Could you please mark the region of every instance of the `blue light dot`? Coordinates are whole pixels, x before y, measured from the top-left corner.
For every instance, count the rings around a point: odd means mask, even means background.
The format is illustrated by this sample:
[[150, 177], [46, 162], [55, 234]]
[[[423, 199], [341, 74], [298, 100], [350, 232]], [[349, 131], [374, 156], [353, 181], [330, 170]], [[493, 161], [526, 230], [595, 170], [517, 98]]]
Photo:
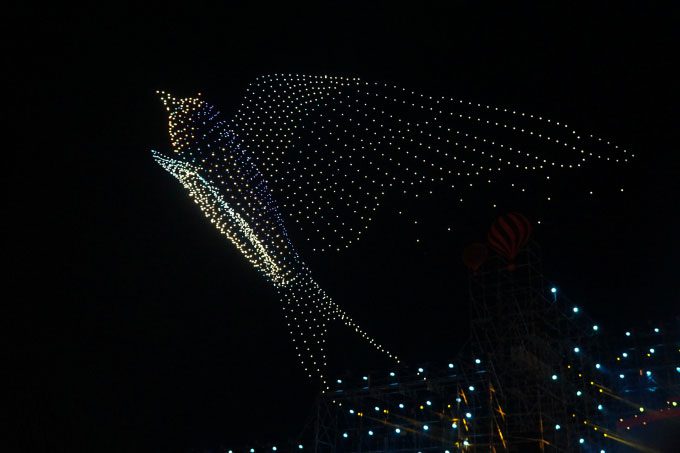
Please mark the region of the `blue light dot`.
[[401, 431], [400, 428], [396, 428], [395, 431], [398, 435]]
[[575, 353], [579, 353], [580, 352], [580, 348], [578, 347], [574, 347], [574, 351]]
[[557, 292], [557, 288], [556, 287], [552, 287], [551, 289], [551, 293], [555, 294]]
[[576, 393], [576, 395], [580, 397], [582, 394], [582, 393], [579, 389]]
[[424, 425], [423, 428], [425, 431], [429, 430], [429, 426], [428, 425]]
[[475, 363], [477, 364], [481, 364], [481, 360], [479, 359], [475, 359]]
[[646, 370], [646, 374], [649, 378], [652, 374], [652, 372], [648, 370], [647, 372]]
[[301, 444], [299, 444], [298, 447], [299, 449], [303, 449], [303, 445]]
[[631, 334], [628, 330], [626, 333], [625, 331], [625, 335], [628, 337], [632, 335]]
[[426, 401], [426, 404], [429, 406], [431, 406], [432, 402], [431, 404], [431, 401], [427, 400], [429, 401]]
[[603, 408], [604, 407], [600, 404], [598, 404], [597, 408], [598, 410], [602, 410]]
[[455, 429], [457, 429], [458, 426], [456, 422], [453, 422], [452, 424], [452, 428]]
[[471, 391], [471, 392], [475, 390], [475, 387], [473, 386], [469, 386], [469, 391]]
[[342, 383], [342, 380], [341, 379], [337, 379], [337, 383], [340, 384]]
[[368, 433], [369, 436], [373, 436], [373, 431], [371, 430], [369, 430]]
[[619, 378], [622, 379], [624, 379], [625, 375], [624, 377], [624, 374], [619, 374]]
[[629, 355], [625, 352], [621, 355], [625, 358], [629, 357], [627, 356]]
[[421, 373], [425, 370], [422, 368], [418, 368], [418, 372], [422, 372]]
[[448, 366], [450, 368], [454, 368], [454, 364], [453, 363], [449, 363]]
[[654, 328], [654, 332], [657, 333], [661, 332], [660, 331], [660, 329], [658, 328]]
[[555, 380], [554, 381], [558, 379], [558, 376], [555, 374], [553, 374], [551, 378], [553, 379], [551, 380]]
[[343, 433], [343, 438], [348, 438], [348, 433]]
[[381, 409], [377, 406], [374, 407], [375, 411], [379, 411]]
[[277, 447], [275, 446], [273, 446], [272, 449], [272, 451], [277, 451]]
[[579, 308], [575, 306], [576, 307], [572, 307], [574, 308], [572, 309], [574, 313], [578, 313], [579, 312]]
[[654, 352], [655, 354], [655, 350], [654, 348], [650, 348], [649, 351], [649, 352], [653, 354]]
[[368, 380], [368, 376], [363, 376], [363, 380], [366, 381]]
[[601, 367], [602, 366], [598, 363], [596, 363], [595, 367], [597, 368], [595, 369], [600, 369]]
[[466, 413], [466, 418], [468, 418], [468, 419], [472, 417], [472, 414], [469, 412]]
[[586, 441], [582, 438], [580, 438], [579, 441], [580, 444], [582, 444]]
[[555, 425], [555, 430], [560, 430], [561, 428], [562, 427], [558, 424]]
[[592, 327], [594, 331], [598, 331], [599, 330], [599, 326], [597, 325], [593, 325], [593, 327]]
[[399, 406], [399, 408], [403, 409], [404, 408], [404, 404], [402, 403], [400, 403]]

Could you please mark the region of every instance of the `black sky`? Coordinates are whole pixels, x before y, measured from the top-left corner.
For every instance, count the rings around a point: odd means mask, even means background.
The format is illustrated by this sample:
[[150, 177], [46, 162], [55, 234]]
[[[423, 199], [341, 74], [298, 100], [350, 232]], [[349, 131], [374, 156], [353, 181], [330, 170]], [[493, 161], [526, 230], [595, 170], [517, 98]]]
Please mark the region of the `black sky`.
[[[677, 273], [680, 256], [680, 174], [677, 82], [678, 16], [669, 8], [635, 2], [616, 2], [594, 9], [555, 4], [472, 7], [475, 2], [448, 2], [428, 7], [321, 2], [313, 6], [249, 2], [217, 6], [125, 8], [121, 5], [68, 8], [24, 6], [8, 16], [16, 27], [5, 40], [11, 84], [6, 84], [11, 118], [18, 120], [15, 139], [4, 147], [6, 290], [10, 419], [20, 451], [178, 451], [294, 437], [310, 414], [314, 390], [297, 369], [275, 296], [264, 281], [214, 230], [175, 181], [151, 160], [150, 148], [169, 149], [166, 116], [153, 92], [159, 88], [184, 95], [200, 92], [229, 116], [249, 82], [259, 75], [275, 72], [348, 75], [394, 83], [417, 90], [538, 112], [610, 138], [641, 156], [626, 174], [625, 196], [590, 199], [571, 195], [571, 182], [564, 182], [562, 201], [544, 212], [545, 220], [534, 236], [543, 248], [546, 276], [611, 331], [677, 317], [680, 295]], [[425, 226], [418, 230], [387, 212], [379, 216], [363, 241], [347, 253], [314, 256], [301, 249], [322, 286], [376, 336], [410, 362], [442, 361], [454, 355], [467, 336], [467, 277], [459, 255], [465, 244], [482, 239], [494, 216], [473, 199], [458, 209], [443, 194], [422, 208]], [[354, 341], [340, 335], [332, 348], [351, 351], [348, 365], [357, 373], [369, 365]], [[454, 225], [453, 233], [444, 233], [443, 216]]]

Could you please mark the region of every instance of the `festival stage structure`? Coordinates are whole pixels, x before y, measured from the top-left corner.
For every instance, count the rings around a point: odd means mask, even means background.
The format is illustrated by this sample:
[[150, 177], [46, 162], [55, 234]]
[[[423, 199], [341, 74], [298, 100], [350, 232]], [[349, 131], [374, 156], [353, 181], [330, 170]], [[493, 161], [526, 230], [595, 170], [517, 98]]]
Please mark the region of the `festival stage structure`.
[[[363, 376], [353, 381], [337, 380], [334, 390], [321, 394], [317, 404], [315, 417], [304, 436], [316, 452], [405, 452], [504, 451], [521, 452], [544, 451], [566, 452], [667, 451], [650, 446], [643, 432], [656, 424], [680, 423], [680, 356], [677, 323], [611, 335], [544, 279], [538, 245], [528, 241], [528, 231], [518, 249], [489, 252], [480, 245], [473, 246], [464, 254], [470, 269], [471, 339], [455, 360], [442, 366], [424, 365], [413, 368], [397, 368]], [[518, 214], [514, 223], [511, 215], [505, 219], [515, 233], [524, 220]], [[493, 227], [488, 242], [493, 247]]]

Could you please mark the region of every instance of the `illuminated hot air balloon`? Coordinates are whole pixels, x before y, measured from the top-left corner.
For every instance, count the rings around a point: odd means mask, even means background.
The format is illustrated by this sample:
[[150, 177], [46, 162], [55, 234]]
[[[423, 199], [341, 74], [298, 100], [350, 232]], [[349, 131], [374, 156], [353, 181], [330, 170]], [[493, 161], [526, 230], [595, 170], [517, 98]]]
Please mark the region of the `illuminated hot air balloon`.
[[492, 226], [487, 236], [488, 243], [491, 248], [510, 262], [508, 269], [513, 270], [514, 266], [513, 262], [519, 252], [527, 243], [532, 230], [531, 224], [524, 215], [513, 212], [506, 215], [498, 217]]
[[475, 273], [488, 257], [488, 249], [486, 245], [481, 243], [474, 243], [469, 245], [465, 248], [463, 252], [462, 259], [465, 265]]

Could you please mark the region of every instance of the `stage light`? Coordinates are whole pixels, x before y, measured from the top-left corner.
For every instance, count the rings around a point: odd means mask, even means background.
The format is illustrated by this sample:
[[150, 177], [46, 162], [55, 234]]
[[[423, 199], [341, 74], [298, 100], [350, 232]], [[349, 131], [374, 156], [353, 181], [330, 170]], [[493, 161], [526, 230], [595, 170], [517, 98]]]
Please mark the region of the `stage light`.
[[377, 406], [374, 407], [375, 411], [379, 411], [381, 409]]
[[630, 335], [632, 334], [628, 331], [624, 333], [626, 334], [625, 335], [628, 337], [632, 336]]
[[654, 352], [655, 354], [655, 350], [654, 348], [650, 348], [649, 351], [649, 352], [653, 354]]
[[469, 412], [468, 411], [465, 415], [467, 416], [465, 417], [469, 419], [472, 418], [472, 414]]
[[395, 377], [395, 373], [393, 372], [391, 372], [389, 373], [391, 377]]
[[658, 328], [654, 328], [654, 332], [657, 333], [661, 332], [660, 331], [660, 329]]
[[426, 403], [428, 406], [431, 406], [432, 402], [431, 404], [431, 401], [427, 400]]
[[553, 381], [556, 381], [558, 378], [559, 377], [555, 374], [554, 373], [551, 377]]
[[602, 410], [603, 408], [604, 407], [600, 404], [598, 404], [597, 408], [598, 410]]
[[273, 446], [272, 449], [272, 451], [277, 451], [277, 447], [275, 446]]
[[576, 393], [576, 395], [580, 397], [582, 394], [582, 393], [579, 389]]
[[594, 331], [598, 331], [599, 330], [599, 326], [597, 325], [593, 325], [593, 327], [592, 327]]
[[596, 363], [595, 367], [596, 369], [600, 369], [601, 368], [601, 364], [600, 363]]
[[578, 313], [579, 312], [579, 308], [576, 306], [574, 307], [572, 308], [574, 309], [572, 309], [574, 313]]
[[556, 287], [552, 287], [551, 289], [551, 293], [555, 294], [557, 293], [557, 289]]
[[352, 409], [350, 409], [349, 412], [350, 414], [354, 414], [354, 410]]
[[418, 372], [422, 373], [423, 371], [424, 373], [424, 369], [422, 368], [418, 368]]
[[448, 367], [451, 368], [449, 369], [454, 368], [454, 364], [450, 363], [449, 362]]
[[469, 440], [464, 440], [463, 444], [464, 446], [468, 446], [470, 445], [468, 441]]
[[369, 436], [373, 436], [373, 434], [374, 434], [372, 430], [369, 430], [368, 433]]
[[348, 438], [348, 433], [344, 432], [346, 433], [343, 433], [343, 438]]
[[621, 354], [623, 355], [622, 356], [625, 358], [629, 357], [627, 356], [629, 355], [625, 352]]
[[562, 427], [558, 424], [555, 425], [555, 430], [560, 430], [561, 428]]
[[429, 426], [428, 425], [424, 425], [423, 428], [425, 431], [429, 430]]
[[652, 372], [648, 370], [647, 372], [646, 370], [646, 374], [649, 378], [650, 376], [651, 378]]
[[475, 358], [475, 363], [479, 365], [480, 363], [481, 365], [481, 361], [478, 357], [476, 360]]
[[574, 351], [575, 353], [579, 353], [580, 352], [580, 348], [578, 347], [574, 347]]
[[400, 403], [399, 406], [399, 408], [403, 409], [404, 408], [404, 404], [402, 403]]
[[585, 440], [582, 438], [580, 438], [579, 441], [580, 444], [584, 444]]
[[369, 380], [368, 379], [368, 376], [363, 376], [362, 380], [363, 379], [365, 381]]
[[453, 422], [452, 424], [452, 428], [455, 429], [457, 429], [458, 426], [456, 422]]
[[619, 374], [619, 378], [622, 379], [624, 379], [625, 375], [624, 377], [624, 374]]
[[399, 434], [401, 432], [400, 428], [396, 428], [395, 431], [395, 433]]
[[342, 380], [341, 379], [337, 379], [337, 383], [340, 384], [342, 383]]
[[475, 390], [475, 387], [471, 385], [471, 386], [468, 387], [471, 392]]

